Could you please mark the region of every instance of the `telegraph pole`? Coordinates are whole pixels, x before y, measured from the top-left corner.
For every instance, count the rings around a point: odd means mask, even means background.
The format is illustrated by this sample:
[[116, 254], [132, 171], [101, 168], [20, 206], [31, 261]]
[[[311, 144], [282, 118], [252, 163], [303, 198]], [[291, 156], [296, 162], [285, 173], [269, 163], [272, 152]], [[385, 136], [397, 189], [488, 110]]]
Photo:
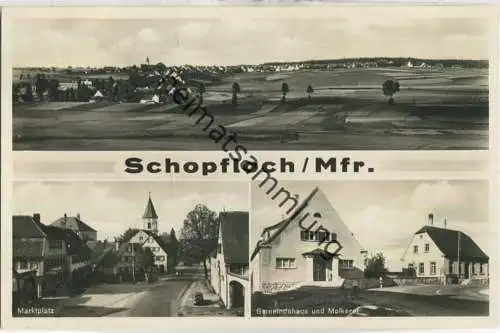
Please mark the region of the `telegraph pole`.
[[458, 231], [457, 246], [457, 253], [458, 269], [458, 278], [460, 279], [461, 270], [460, 263], [460, 231]]
[[135, 274], [135, 256], [134, 247], [134, 243], [131, 243], [132, 247], [132, 276], [134, 285], [136, 283]]

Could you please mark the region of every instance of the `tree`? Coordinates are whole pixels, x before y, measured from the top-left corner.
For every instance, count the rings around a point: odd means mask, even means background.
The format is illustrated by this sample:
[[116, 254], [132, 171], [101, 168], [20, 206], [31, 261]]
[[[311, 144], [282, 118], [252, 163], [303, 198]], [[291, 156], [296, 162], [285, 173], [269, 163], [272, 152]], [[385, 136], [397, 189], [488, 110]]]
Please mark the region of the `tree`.
[[308, 98], [311, 98], [311, 95], [314, 91], [311, 85], [308, 85], [306, 92], [308, 94]]
[[44, 93], [48, 90], [49, 86], [49, 82], [45, 75], [43, 74], [38, 73], [37, 75], [36, 73], [35, 84], [35, 89], [40, 102], [43, 102], [44, 98]]
[[289, 87], [287, 83], [285, 82], [284, 81], [281, 88], [282, 94], [282, 102], [285, 102], [286, 100], [286, 96], [289, 91]]
[[155, 66], [156, 71], [158, 71], [160, 73], [165, 73], [167, 71], [167, 67], [164, 63], [160, 62]]
[[208, 271], [206, 261], [210, 254], [216, 247], [218, 235], [218, 223], [217, 214], [209, 209], [204, 204], [197, 204], [192, 211], [188, 212], [181, 231], [182, 243], [181, 253], [188, 261], [199, 262], [203, 262], [205, 278], [208, 279]]
[[153, 270], [155, 259], [155, 257], [150, 247], [145, 247], [144, 250], [144, 268], [146, 272], [150, 272]]
[[60, 84], [58, 80], [56, 79], [50, 79], [48, 83], [48, 88], [49, 100], [52, 101], [57, 101], [59, 98], [59, 86]]
[[138, 229], [130, 228], [128, 228], [124, 233], [117, 238], [117, 241], [120, 243], [126, 241], [127, 241], [137, 233]]
[[241, 90], [240, 86], [238, 82], [233, 82], [232, 87], [232, 104], [235, 105], [237, 104], [237, 93], [238, 95], [241, 91]]
[[109, 77], [106, 82], [106, 89], [108, 96], [108, 101], [111, 102], [114, 100], [115, 86], [115, 81], [112, 76], [109, 76]]
[[202, 82], [199, 86], [198, 91], [200, 95], [200, 104], [204, 103], [203, 102], [203, 94], [205, 93], [206, 89], [204, 82], [203, 84]]
[[174, 229], [172, 228], [169, 235], [169, 240], [168, 247], [169, 251], [168, 256], [168, 261], [167, 266], [168, 270], [172, 270], [173, 269], [177, 266], [179, 254], [179, 248], [180, 244], [178, 240]]
[[399, 82], [391, 80], [386, 80], [383, 84], [383, 94], [387, 97], [389, 97], [388, 101], [388, 105], [393, 105], [394, 101], [393, 97], [395, 93], [400, 91], [400, 86]]
[[370, 278], [378, 278], [382, 276], [383, 278], [387, 272], [387, 270], [385, 266], [386, 260], [385, 256], [381, 253], [376, 253], [378, 254], [374, 255], [366, 260], [366, 267], [364, 273], [365, 277]]

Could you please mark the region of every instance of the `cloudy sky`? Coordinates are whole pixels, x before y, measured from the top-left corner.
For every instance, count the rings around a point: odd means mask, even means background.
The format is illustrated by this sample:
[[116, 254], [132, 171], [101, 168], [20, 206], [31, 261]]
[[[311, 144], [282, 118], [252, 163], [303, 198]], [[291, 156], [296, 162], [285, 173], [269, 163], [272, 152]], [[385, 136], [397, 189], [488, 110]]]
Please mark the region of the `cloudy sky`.
[[[368, 182], [364, 181], [329, 181], [318, 184], [346, 224], [357, 237], [361, 244], [370, 252], [384, 251], [390, 267], [396, 269], [400, 268], [400, 258], [411, 240], [413, 233], [426, 224], [428, 213], [434, 213], [434, 226], [442, 227], [444, 218], [447, 218], [447, 228], [458, 229], [470, 235], [486, 253], [490, 253], [490, 226], [488, 222], [488, 184], [484, 181], [451, 181], [433, 182], [399, 181]], [[277, 223], [283, 217], [284, 209], [278, 208], [277, 203], [265, 195], [265, 191], [254, 185], [252, 191], [251, 226], [252, 244], [256, 243], [257, 237], [263, 227]], [[281, 186], [304, 199], [317, 184], [309, 182], [281, 182]]]
[[98, 238], [104, 240], [107, 236], [111, 240], [125, 231], [129, 227], [142, 228], [142, 217], [145, 210], [149, 191], [159, 217], [158, 226], [160, 232], [170, 232], [172, 227], [178, 234], [186, 215], [196, 204], [201, 203], [216, 212], [235, 210], [249, 211], [249, 194], [248, 183], [244, 182], [92, 182], [14, 182], [13, 199], [14, 214], [25, 215], [40, 213], [43, 224], [49, 224], [65, 214], [73, 217], [79, 212], [82, 220], [98, 231]]
[[253, 64], [274, 61], [290, 61], [352, 57], [390, 56], [399, 57], [488, 59], [489, 20], [479, 17], [448, 18], [437, 15], [426, 18], [412, 18], [392, 13], [385, 15], [351, 15], [345, 18], [275, 19], [268, 18], [252, 19], [241, 17], [237, 19], [70, 19], [21, 19], [14, 21], [12, 29], [13, 52], [12, 57], [14, 67], [33, 66], [88, 66], [141, 64], [148, 56], [153, 63], [162, 62], [168, 65], [190, 64], [209, 65]]

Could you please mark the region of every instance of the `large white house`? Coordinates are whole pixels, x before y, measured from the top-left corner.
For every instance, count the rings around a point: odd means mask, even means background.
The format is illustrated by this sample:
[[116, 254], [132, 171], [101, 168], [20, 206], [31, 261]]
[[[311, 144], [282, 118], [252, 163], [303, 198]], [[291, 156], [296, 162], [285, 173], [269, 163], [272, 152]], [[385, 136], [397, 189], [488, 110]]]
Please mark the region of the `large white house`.
[[[366, 252], [346, 225], [321, 190], [316, 187], [313, 191], [291, 216], [278, 223], [265, 228], [261, 231], [261, 238], [258, 242], [251, 258], [252, 262], [251, 271], [252, 292], [272, 293], [295, 289], [305, 285], [328, 286], [341, 286], [345, 278], [362, 277], [365, 265]], [[336, 240], [342, 248], [332, 256], [338, 246]]]
[[477, 244], [466, 234], [458, 230], [447, 229], [445, 219], [443, 227], [436, 227], [434, 224], [434, 214], [428, 214], [428, 224], [417, 231], [402, 256], [403, 268], [409, 268], [415, 270], [417, 278], [429, 283], [442, 283], [449, 282], [453, 275], [462, 280], [479, 279], [487, 280], [489, 276], [489, 258]]
[[249, 286], [249, 279], [248, 275], [249, 267], [249, 216], [248, 212], [236, 211], [231, 212], [223, 212], [219, 214], [219, 231], [216, 251], [211, 255], [210, 262], [211, 284], [215, 291], [220, 297], [222, 301], [227, 308], [245, 308], [245, 294]]
[[151, 196], [149, 196], [145, 211], [143, 215], [143, 225], [142, 229], [137, 229], [132, 233], [130, 234], [129, 239], [123, 241], [125, 242], [139, 244], [140, 244], [145, 248], [150, 248], [155, 258], [154, 264], [156, 269], [161, 273], [167, 272], [169, 269], [168, 264], [168, 245], [162, 237], [158, 235], [158, 216], [151, 198]]

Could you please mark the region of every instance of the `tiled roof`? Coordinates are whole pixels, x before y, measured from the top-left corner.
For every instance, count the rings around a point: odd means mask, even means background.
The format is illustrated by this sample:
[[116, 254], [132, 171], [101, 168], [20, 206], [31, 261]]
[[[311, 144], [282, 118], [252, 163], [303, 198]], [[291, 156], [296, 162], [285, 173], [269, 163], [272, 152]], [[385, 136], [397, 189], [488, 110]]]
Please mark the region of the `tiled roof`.
[[70, 228], [74, 230], [78, 230], [81, 232], [96, 232], [96, 230], [92, 228], [87, 224], [77, 217], [71, 217], [67, 216], [69, 217], [62, 217], [58, 219], [51, 224], [53, 226], [64, 228]]
[[459, 250], [459, 241], [460, 243], [460, 260], [472, 260], [488, 261], [489, 258], [472, 239], [466, 234], [460, 231], [456, 230], [435, 227], [433, 226], [424, 226], [415, 233], [416, 234], [427, 233], [444, 255], [449, 258], [457, 258]]
[[[117, 251], [113, 248], [110, 248], [110, 250], [105, 251], [103, 256], [100, 261], [100, 265], [104, 267], [111, 268], [116, 266], [120, 262], [121, 258], [127, 251], [128, 243], [122, 243]], [[134, 253], [137, 255], [144, 255], [144, 249], [140, 244], [134, 243], [133, 245], [134, 249]]]
[[299, 214], [308, 206], [312, 198], [318, 193], [319, 189], [320, 188], [316, 187], [297, 208], [293, 211], [291, 215], [284, 220], [268, 228], [269, 231], [274, 230], [274, 233], [265, 241], [259, 240], [256, 245], [251, 257], [252, 260], [259, 253], [260, 249], [273, 241], [280, 234], [285, 230], [292, 221], [296, 219]]
[[248, 212], [236, 211], [232, 212], [223, 212], [219, 214], [219, 221], [222, 234], [222, 240], [225, 262], [229, 264], [235, 263], [242, 264], [248, 264], [249, 260], [249, 216]]
[[43, 231], [33, 219], [32, 216], [18, 215], [13, 215], [13, 238], [43, 238], [47, 236]]
[[158, 216], [154, 207], [151, 197], [149, 197], [146, 208], [144, 213], [143, 218], [150, 218], [157, 219], [158, 217]]
[[[168, 244], [165, 240], [167, 238], [158, 235], [150, 231], [146, 230], [137, 229], [133, 229], [126, 239], [123, 239], [122, 242], [128, 243], [137, 233], [141, 231], [145, 233], [150, 237], [154, 239], [158, 245], [162, 248], [162, 250], [169, 254], [170, 250]], [[143, 244], [142, 244], [140, 245], [145, 245]]]
[[44, 250], [45, 238], [33, 238], [29, 239], [17, 238], [13, 238], [13, 258], [19, 257], [28, 258], [40, 258], [44, 256]]

